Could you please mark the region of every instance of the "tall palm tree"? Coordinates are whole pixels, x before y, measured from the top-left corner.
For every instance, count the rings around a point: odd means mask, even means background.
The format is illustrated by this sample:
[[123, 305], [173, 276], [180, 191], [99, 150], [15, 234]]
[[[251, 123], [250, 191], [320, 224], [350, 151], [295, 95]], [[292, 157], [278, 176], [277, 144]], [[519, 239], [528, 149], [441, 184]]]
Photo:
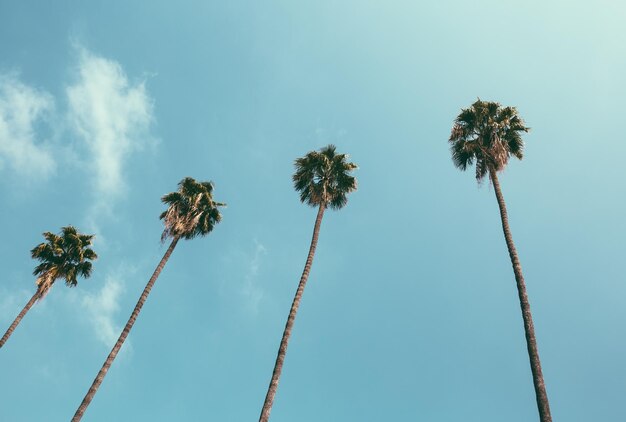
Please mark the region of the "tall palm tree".
[[88, 279], [92, 272], [92, 265], [90, 261], [96, 259], [97, 255], [90, 247], [94, 235], [85, 235], [80, 233], [72, 226], [62, 227], [59, 235], [49, 232], [42, 233], [47, 242], [38, 245], [31, 250], [31, 257], [41, 262], [33, 270], [33, 275], [37, 276], [36, 282], [37, 290], [16, 318], [0, 340], [0, 349], [4, 345], [22, 319], [35, 303], [44, 297], [57, 279], [64, 278], [67, 286], [76, 287], [78, 275]]
[[261, 422], [268, 422], [272, 406], [277, 389], [292, 329], [312, 264], [317, 244], [321, 222], [326, 208], [339, 209], [347, 204], [347, 194], [355, 190], [357, 185], [356, 179], [349, 173], [358, 166], [347, 161], [347, 154], [337, 154], [335, 145], [329, 145], [317, 151], [312, 151], [295, 161], [296, 172], [293, 176], [294, 187], [300, 194], [301, 202], [318, 208], [313, 234], [307, 259], [289, 314], [283, 334], [273, 372], [259, 420]]
[[506, 208], [497, 173], [505, 168], [511, 155], [522, 160], [524, 144], [520, 133], [530, 131], [513, 107], [503, 107], [498, 103], [479, 100], [466, 109], [463, 109], [456, 119], [449, 139], [453, 161], [456, 167], [464, 171], [475, 162], [475, 176], [480, 183], [488, 173], [494, 188], [500, 212], [502, 226], [515, 277], [523, 319], [526, 339], [540, 420], [544, 422], [551, 422], [551, 417], [548, 398], [543, 377], [528, 297], [520, 263], [509, 227]]
[[169, 246], [143, 291], [130, 317], [118, 339], [73, 417], [72, 422], [80, 421], [83, 415], [96, 393], [99, 387], [132, 328], [155, 282], [180, 239], [189, 239], [209, 234], [217, 223], [222, 220], [219, 208], [226, 205], [222, 203], [215, 202], [212, 195], [213, 191], [213, 182], [199, 182], [188, 176], [180, 182], [178, 190], [162, 197], [162, 201], [169, 206], [160, 216], [165, 227], [161, 237], [162, 242], [171, 237], [172, 241]]

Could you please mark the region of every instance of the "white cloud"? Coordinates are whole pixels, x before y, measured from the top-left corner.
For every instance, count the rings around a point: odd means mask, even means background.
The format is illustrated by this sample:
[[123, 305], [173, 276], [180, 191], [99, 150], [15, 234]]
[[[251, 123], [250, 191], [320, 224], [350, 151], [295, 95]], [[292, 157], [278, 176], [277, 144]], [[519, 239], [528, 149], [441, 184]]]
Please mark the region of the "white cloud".
[[258, 306], [263, 296], [263, 290], [257, 285], [256, 281], [263, 256], [265, 256], [267, 252], [265, 247], [255, 239], [254, 241], [255, 245], [255, 249], [254, 254], [248, 265], [248, 269], [241, 292], [246, 299], [245, 304], [248, 309], [253, 313], [256, 314], [258, 310]]
[[[125, 168], [133, 154], [153, 145], [154, 139], [150, 133], [150, 127], [154, 120], [152, 99], [148, 96], [144, 81], [133, 82], [129, 80], [121, 65], [116, 61], [99, 56], [78, 45], [78, 62], [76, 68], [76, 80], [66, 90], [68, 101], [67, 119], [68, 129], [76, 135], [80, 143], [76, 145], [76, 158], [81, 166], [89, 175], [92, 187], [93, 202], [85, 212], [88, 231], [97, 233], [97, 242], [100, 249], [106, 245], [106, 238], [98, 223], [102, 216], [110, 216], [116, 200], [123, 196], [126, 190]], [[95, 335], [105, 346], [111, 347], [118, 338], [122, 327], [116, 324], [115, 318], [119, 311], [121, 296], [124, 290], [124, 284], [120, 274], [134, 273], [134, 269], [123, 266], [107, 274], [102, 289], [97, 293], [85, 296], [81, 303], [87, 314]], [[133, 349], [127, 339], [120, 354], [127, 355]]]
[[[118, 62], [97, 55], [78, 45], [78, 56], [75, 83], [67, 88], [68, 109], [62, 113], [56, 112], [54, 97], [48, 93], [22, 83], [16, 73], [0, 74], [0, 170], [9, 169], [19, 176], [34, 180], [47, 179], [55, 173], [59, 160], [77, 163], [92, 176], [95, 202], [89, 212], [91, 220], [95, 220], [100, 213], [110, 213], [112, 201], [125, 191], [124, 167], [132, 154], [155, 142], [149, 130], [153, 120], [153, 102], [148, 94], [143, 80], [136, 82], [129, 81], [122, 67]], [[55, 143], [54, 148], [49, 139], [45, 139], [46, 131], [61, 136], [71, 132], [81, 140], [85, 148]], [[68, 127], [58, 124], [66, 112]]]
[[101, 290], [95, 294], [88, 294], [84, 296], [81, 305], [86, 311], [89, 323], [93, 327], [96, 337], [106, 346], [111, 347], [116, 341], [119, 335], [121, 328], [115, 324], [114, 316], [118, 313], [120, 307], [119, 302], [120, 297], [123, 292], [123, 286], [118, 277], [109, 275], [105, 279], [105, 283]]
[[49, 94], [24, 84], [20, 81], [15, 73], [0, 74], [0, 168], [9, 167], [20, 176], [35, 179], [47, 178], [55, 172], [56, 164], [49, 147], [46, 142], [37, 139], [35, 126], [39, 123], [47, 121], [54, 109], [53, 97]]
[[139, 151], [154, 141], [149, 132], [150, 126], [153, 121], [153, 103], [146, 91], [144, 82], [131, 83], [119, 63], [96, 55], [83, 48], [79, 47], [78, 77], [76, 83], [66, 89], [69, 102], [68, 116], [70, 125], [87, 147], [89, 152], [89, 170], [93, 176], [94, 196], [97, 200], [91, 213], [110, 212], [110, 204], [125, 191], [124, 166], [133, 152]]

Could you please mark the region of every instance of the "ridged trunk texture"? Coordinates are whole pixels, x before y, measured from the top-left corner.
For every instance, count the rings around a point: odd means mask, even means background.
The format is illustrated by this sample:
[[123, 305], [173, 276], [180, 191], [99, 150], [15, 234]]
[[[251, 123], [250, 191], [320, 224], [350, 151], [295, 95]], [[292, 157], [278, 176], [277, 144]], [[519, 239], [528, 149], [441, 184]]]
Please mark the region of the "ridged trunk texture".
[[288, 317], [279, 348], [273, 372], [261, 413], [259, 421], [264, 422], [269, 421], [270, 414], [278, 386], [281, 373], [292, 329], [309, 274], [314, 257], [318, 239], [320, 227], [325, 209], [325, 205], [321, 204], [319, 207], [315, 224], [313, 234], [307, 259]]
[[508, 218], [505, 203], [495, 169], [493, 167], [489, 169], [497, 200], [499, 207], [504, 235], [508, 249], [516, 281], [524, 325], [525, 334], [536, 396], [536, 399], [541, 422], [550, 422], [552, 421], [547, 393], [543, 377], [534, 328], [530, 306], [520, 263], [512, 237], [508, 222]]
[[83, 415], [96, 393], [113, 362], [126, 339], [136, 320], [152, 288], [174, 249], [179, 239], [174, 238], [154, 272], [152, 276], [143, 291], [131, 315], [116, 343], [104, 363], [79, 407], [76, 412], [71, 421], [76, 422], [80, 421]]
[[39, 289], [31, 298], [22, 310], [18, 315], [6, 332], [0, 340], [0, 348], [2, 348], [17, 326], [18, 326], [22, 319], [31, 308], [40, 296]]

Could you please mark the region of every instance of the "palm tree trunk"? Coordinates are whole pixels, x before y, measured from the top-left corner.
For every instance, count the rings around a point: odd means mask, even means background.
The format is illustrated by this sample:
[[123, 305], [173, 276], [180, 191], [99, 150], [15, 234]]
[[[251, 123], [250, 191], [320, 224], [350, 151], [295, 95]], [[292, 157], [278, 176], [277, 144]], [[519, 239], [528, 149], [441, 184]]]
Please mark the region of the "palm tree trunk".
[[292, 329], [313, 261], [318, 239], [320, 227], [325, 209], [325, 204], [322, 203], [319, 207], [315, 224], [313, 234], [307, 259], [288, 317], [279, 348], [271, 380], [268, 389], [260, 417], [259, 422], [265, 422], [269, 421], [270, 414], [277, 389]]
[[178, 242], [179, 238], [174, 238], [154, 272], [142, 293], [130, 317], [118, 339], [92, 384], [90, 388], [76, 412], [71, 421], [76, 422], [80, 421], [83, 415], [93, 398], [127, 337], [135, 322], [155, 282], [165, 265]]
[[17, 326], [18, 326], [22, 319], [31, 308], [40, 296], [39, 289], [31, 298], [21, 311], [3, 336], [0, 340], [0, 348], [2, 348]]
[[505, 202], [502, 194], [496, 171], [492, 166], [489, 170], [499, 207], [504, 234], [515, 276], [523, 319], [528, 352], [536, 396], [536, 399], [541, 422], [550, 422], [552, 421], [547, 393], [543, 377], [534, 328], [531, 311], [521, 267], [508, 223], [508, 219]]

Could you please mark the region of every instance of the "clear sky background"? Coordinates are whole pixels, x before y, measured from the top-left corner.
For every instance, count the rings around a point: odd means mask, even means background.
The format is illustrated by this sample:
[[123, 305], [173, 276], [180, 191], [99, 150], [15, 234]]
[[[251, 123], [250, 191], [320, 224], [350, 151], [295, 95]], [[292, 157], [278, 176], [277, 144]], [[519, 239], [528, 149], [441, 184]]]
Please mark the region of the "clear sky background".
[[25, 318], [0, 353], [0, 421], [69, 421], [93, 380], [166, 247], [160, 244], [162, 197], [185, 176], [215, 181], [215, 199], [228, 203], [222, 221], [208, 237], [180, 243], [156, 285], [128, 341], [84, 417], [84, 421], [253, 421], [258, 419], [289, 307], [305, 260], [316, 211], [300, 204], [291, 184], [294, 158], [332, 142], [358, 165], [359, 188], [342, 211], [326, 213], [314, 266], [296, 323], [272, 415], [272, 422], [346, 421], [521, 422], [538, 420], [513, 274], [503, 238], [495, 196], [488, 182], [478, 187], [472, 172], [461, 173], [452, 166], [447, 141], [454, 117], [478, 98], [516, 106], [530, 128], [524, 161], [513, 161], [500, 177], [512, 228], [526, 278], [554, 421], [626, 421], [626, 281], [624, 274], [626, 211], [624, 119], [626, 91], [626, 6], [620, 1], [276, 1], [259, 2], [71, 1], [44, 2], [0, 0], [0, 178], [3, 276], [0, 282], [0, 329], [5, 330], [35, 289], [29, 250], [42, 240], [41, 233], [69, 224], [97, 234], [95, 246], [100, 256], [92, 278], [69, 290], [60, 282]]

